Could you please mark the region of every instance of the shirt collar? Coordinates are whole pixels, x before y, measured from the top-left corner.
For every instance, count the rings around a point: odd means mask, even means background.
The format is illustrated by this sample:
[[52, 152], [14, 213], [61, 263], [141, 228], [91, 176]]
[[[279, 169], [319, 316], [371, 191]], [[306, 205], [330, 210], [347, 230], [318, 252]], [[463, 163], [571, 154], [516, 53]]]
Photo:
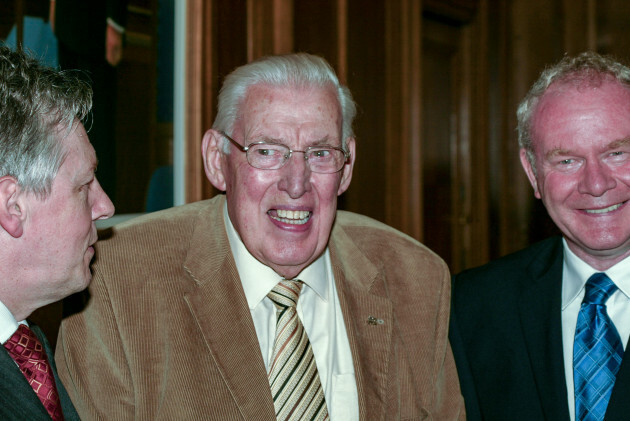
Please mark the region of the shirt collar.
[[[260, 262], [248, 251], [231, 221], [228, 212], [226, 200], [224, 207], [224, 222], [231, 249], [249, 307], [253, 309], [264, 299], [274, 286], [282, 279], [274, 270]], [[321, 299], [327, 301], [329, 284], [327, 268], [330, 264], [329, 251], [327, 247], [325, 252], [299, 274], [296, 278], [315, 291]]]
[[[563, 267], [562, 309], [564, 309], [580, 296], [589, 277], [596, 272], [602, 272], [593, 268], [582, 260], [572, 252], [564, 238], [562, 239], [564, 252]], [[625, 296], [630, 297], [630, 256], [609, 268], [605, 272]]]
[[0, 343], [4, 344], [15, 332], [17, 329], [19, 324], [26, 324], [26, 322], [24, 321], [18, 323], [15, 319], [13, 315], [7, 307], [0, 301]]

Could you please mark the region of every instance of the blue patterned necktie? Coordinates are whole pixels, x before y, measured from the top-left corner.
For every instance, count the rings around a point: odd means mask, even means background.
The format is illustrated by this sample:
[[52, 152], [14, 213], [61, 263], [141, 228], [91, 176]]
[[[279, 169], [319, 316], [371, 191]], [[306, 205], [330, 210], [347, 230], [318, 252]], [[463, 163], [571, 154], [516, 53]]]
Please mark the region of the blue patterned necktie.
[[608, 316], [605, 303], [617, 289], [615, 285], [605, 273], [596, 273], [588, 279], [585, 288], [585, 295], [578, 316], [574, 344], [574, 356], [573, 365], [574, 369], [575, 403], [576, 420], [581, 421], [603, 420], [615, 380], [623, 355], [623, 347], [618, 333], [613, 323]]

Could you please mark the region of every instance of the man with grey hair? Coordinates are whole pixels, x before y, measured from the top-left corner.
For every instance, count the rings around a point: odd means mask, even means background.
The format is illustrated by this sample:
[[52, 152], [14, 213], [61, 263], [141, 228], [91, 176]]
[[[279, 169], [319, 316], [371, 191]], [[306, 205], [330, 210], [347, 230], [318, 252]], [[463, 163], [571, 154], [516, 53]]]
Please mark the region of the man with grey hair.
[[447, 335], [450, 294], [448, 270], [443, 261], [415, 240], [369, 218], [336, 210], [337, 198], [350, 184], [357, 149], [351, 125], [356, 109], [349, 90], [340, 84], [332, 68], [321, 58], [306, 54], [267, 57], [238, 68], [227, 77], [220, 93], [217, 120], [203, 138], [202, 153], [206, 174], [211, 183], [226, 194], [205, 201], [158, 212], [115, 227], [109, 239], [100, 242], [90, 300], [85, 310], [63, 321], [57, 357], [63, 379], [72, 385], [69, 392], [83, 419], [321, 420], [464, 419], [464, 410]]
[[589, 52], [566, 58], [543, 72], [519, 107], [517, 112], [521, 162], [537, 198], [542, 200], [550, 216], [562, 234], [478, 268], [466, 271], [454, 277], [451, 338], [470, 419], [525, 420], [614, 420], [628, 419], [630, 412], [630, 352], [625, 352], [630, 330], [630, 69], [611, 58]]
[[50, 345], [39, 328], [26, 320], [35, 310], [86, 288], [91, 279], [90, 262], [94, 254], [93, 246], [97, 239], [95, 220], [108, 218], [114, 213], [113, 205], [95, 178], [96, 156], [81, 122], [91, 108], [92, 94], [90, 88], [74, 74], [43, 67], [34, 59], [21, 52], [15, 52], [4, 46], [0, 46], [0, 251], [0, 343], [0, 368], [2, 375], [0, 386], [0, 418], [14, 420], [79, 420], [78, 416], [57, 374]]

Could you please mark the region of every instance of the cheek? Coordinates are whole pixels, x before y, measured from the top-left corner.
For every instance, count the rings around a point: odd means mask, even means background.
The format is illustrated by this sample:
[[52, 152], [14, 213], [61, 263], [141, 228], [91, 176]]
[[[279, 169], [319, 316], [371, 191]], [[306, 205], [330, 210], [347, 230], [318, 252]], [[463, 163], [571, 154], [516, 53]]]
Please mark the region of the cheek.
[[576, 185], [577, 181], [575, 177], [558, 174], [549, 174], [543, 179], [539, 179], [539, 187], [543, 199], [547, 205], [547, 203], [556, 204], [565, 200], [577, 192], [577, 187]]
[[339, 174], [314, 174], [311, 182], [317, 192], [321, 205], [325, 206], [331, 202], [334, 202], [336, 207], [336, 197], [337, 199], [341, 178]]
[[621, 180], [625, 185], [630, 186], [630, 164], [626, 164], [626, 165], [614, 171], [613, 176], [619, 180]]

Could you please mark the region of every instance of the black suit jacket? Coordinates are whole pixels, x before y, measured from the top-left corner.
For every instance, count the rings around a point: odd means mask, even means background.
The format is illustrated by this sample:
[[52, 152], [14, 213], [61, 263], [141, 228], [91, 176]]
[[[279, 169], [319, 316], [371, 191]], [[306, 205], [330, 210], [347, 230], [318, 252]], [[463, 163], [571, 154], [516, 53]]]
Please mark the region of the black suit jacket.
[[125, 27], [127, 19], [127, 6], [128, 0], [56, 0], [55, 10], [55, 33], [60, 44], [74, 53], [86, 56], [91, 56], [104, 61], [107, 18], [111, 18], [118, 24]]
[[[469, 420], [536, 420], [569, 421], [569, 414], [563, 355], [561, 321], [561, 299], [563, 252], [561, 237], [553, 237], [523, 250], [492, 262], [484, 266], [462, 272], [453, 278], [452, 312], [450, 336]], [[607, 420], [630, 420], [630, 352], [626, 352], [611, 397], [606, 416]]]
[[[0, 382], [0, 419], [15, 421], [21, 420], [28, 421], [46, 420], [50, 421], [50, 416], [18, 367], [15, 362], [4, 347], [0, 345], [0, 368], [2, 375]], [[65, 421], [78, 421], [79, 417], [66, 391], [58, 377], [52, 350], [41, 329], [31, 323], [30, 327], [42, 343], [44, 347], [53, 370]]]

